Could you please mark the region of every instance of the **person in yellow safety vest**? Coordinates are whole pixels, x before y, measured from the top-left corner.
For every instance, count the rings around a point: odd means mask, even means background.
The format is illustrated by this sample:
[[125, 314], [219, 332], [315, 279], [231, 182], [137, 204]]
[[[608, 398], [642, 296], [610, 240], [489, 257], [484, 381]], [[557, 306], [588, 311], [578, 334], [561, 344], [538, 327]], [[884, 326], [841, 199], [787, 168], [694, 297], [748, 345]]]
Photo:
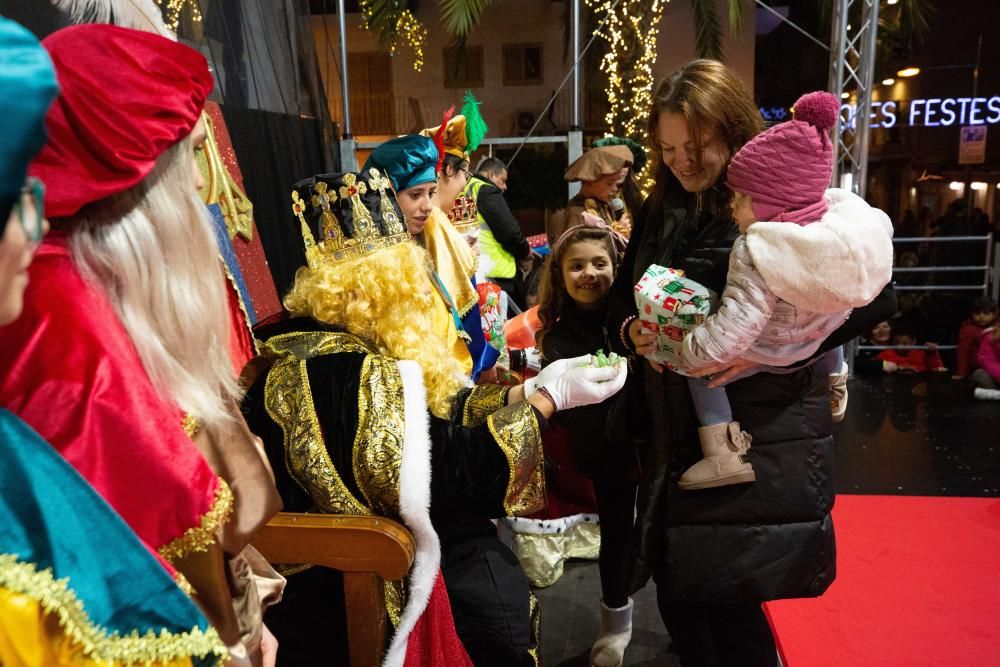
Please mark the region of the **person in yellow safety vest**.
[[529, 247], [518, 221], [513, 215], [504, 197], [507, 187], [507, 169], [503, 161], [494, 157], [486, 157], [480, 163], [462, 192], [476, 201], [480, 226], [479, 243], [480, 253], [480, 267], [487, 279], [498, 284], [519, 306], [523, 305], [523, 287], [519, 278], [518, 269], [528, 272], [539, 255]]

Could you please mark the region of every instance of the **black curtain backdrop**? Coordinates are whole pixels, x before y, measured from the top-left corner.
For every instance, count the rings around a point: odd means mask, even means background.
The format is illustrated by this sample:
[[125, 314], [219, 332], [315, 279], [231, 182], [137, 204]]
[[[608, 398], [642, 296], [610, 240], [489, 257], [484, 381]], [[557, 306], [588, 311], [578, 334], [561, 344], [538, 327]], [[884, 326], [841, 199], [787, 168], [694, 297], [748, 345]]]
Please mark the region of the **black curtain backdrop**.
[[253, 203], [257, 227], [279, 296], [283, 296], [291, 286], [296, 270], [304, 264], [304, 248], [299, 223], [291, 216], [291, 183], [327, 170], [322, 154], [316, 147], [322, 146], [322, 127], [317, 120], [224, 104], [222, 110], [242, 172], [247, 195]]
[[[313, 43], [309, 0], [197, 0], [203, 22], [195, 24], [188, 9], [182, 14], [177, 39], [201, 52], [206, 58], [218, 84], [210, 99], [220, 103], [244, 179], [247, 194], [254, 205], [255, 221], [279, 296], [289, 289], [296, 269], [304, 263], [302, 239], [290, 211], [290, 184], [305, 177], [339, 170], [339, 155], [335, 149], [338, 130], [331, 122]], [[46, 0], [0, 0], [0, 15], [21, 23], [41, 39], [70, 22]], [[325, 0], [319, 11], [332, 12], [335, 3]]]

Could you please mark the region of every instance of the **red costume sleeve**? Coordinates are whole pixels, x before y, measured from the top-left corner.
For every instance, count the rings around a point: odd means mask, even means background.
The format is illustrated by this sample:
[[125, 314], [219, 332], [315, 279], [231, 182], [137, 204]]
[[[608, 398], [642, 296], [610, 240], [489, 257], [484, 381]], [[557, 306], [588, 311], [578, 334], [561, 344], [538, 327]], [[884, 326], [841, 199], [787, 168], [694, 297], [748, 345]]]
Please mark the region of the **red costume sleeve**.
[[115, 509], [143, 541], [169, 560], [206, 548], [232, 508], [232, 494], [207, 463], [184, 430], [180, 410], [156, 392], [129, 337], [105, 296], [80, 276], [63, 241], [57, 238], [42, 244], [31, 267], [24, 312], [16, 322], [0, 329], [0, 404], [20, 416], [65, 457]]

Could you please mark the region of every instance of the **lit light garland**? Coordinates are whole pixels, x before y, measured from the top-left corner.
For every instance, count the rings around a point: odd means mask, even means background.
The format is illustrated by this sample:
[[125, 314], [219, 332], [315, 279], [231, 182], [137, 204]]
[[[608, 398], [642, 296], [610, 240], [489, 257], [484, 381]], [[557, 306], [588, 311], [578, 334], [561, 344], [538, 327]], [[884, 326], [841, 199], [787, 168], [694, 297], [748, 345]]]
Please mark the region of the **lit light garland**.
[[[426, 42], [428, 34], [427, 28], [418, 20], [413, 15], [409, 10], [405, 10], [400, 16], [396, 26], [396, 35], [412, 50], [414, 57], [413, 69], [418, 72], [422, 71], [424, 60], [423, 48]], [[390, 48], [390, 53], [395, 54], [398, 42], [394, 40]]]
[[[656, 61], [657, 39], [664, 7], [669, 0], [620, 0], [617, 8], [612, 12], [598, 33], [610, 46], [599, 67], [608, 77], [606, 91], [610, 106], [605, 118], [610, 134], [641, 139], [651, 103], [654, 80], [652, 69]], [[614, 0], [585, 0], [600, 18], [608, 14]]]
[[197, 0], [157, 0], [158, 4], [166, 9], [165, 21], [169, 28], [175, 32], [179, 29], [180, 16], [185, 7], [190, 7], [192, 14], [192, 20], [196, 23], [201, 23], [202, 17]]
[[[408, 9], [383, 10], [389, 13], [388, 20], [378, 17], [377, 22], [385, 22], [392, 25], [392, 29], [380, 34], [380, 38], [391, 54], [395, 56], [401, 42], [411, 49], [414, 56], [413, 69], [418, 72], [422, 71], [424, 60], [424, 49], [427, 40], [428, 30]], [[362, 28], [367, 31], [378, 32], [383, 29], [379, 26], [372, 26], [372, 13], [371, 0], [358, 0], [362, 15]], [[392, 22], [394, 11], [398, 12]]]

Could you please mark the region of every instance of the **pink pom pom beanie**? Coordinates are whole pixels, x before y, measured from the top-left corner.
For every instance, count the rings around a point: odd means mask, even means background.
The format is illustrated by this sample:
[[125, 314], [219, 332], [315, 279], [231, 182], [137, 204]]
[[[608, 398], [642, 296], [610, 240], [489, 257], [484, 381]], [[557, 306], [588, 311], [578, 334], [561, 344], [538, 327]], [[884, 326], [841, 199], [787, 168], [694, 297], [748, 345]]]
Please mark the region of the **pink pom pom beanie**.
[[840, 107], [839, 100], [827, 92], [817, 91], [802, 96], [793, 106], [793, 120], [769, 128], [744, 145], [731, 159], [727, 172], [727, 184], [732, 190], [752, 196], [752, 207], [758, 221], [786, 221], [804, 225], [819, 220], [826, 211], [824, 196], [832, 175], [833, 148], [829, 131], [837, 124]]

